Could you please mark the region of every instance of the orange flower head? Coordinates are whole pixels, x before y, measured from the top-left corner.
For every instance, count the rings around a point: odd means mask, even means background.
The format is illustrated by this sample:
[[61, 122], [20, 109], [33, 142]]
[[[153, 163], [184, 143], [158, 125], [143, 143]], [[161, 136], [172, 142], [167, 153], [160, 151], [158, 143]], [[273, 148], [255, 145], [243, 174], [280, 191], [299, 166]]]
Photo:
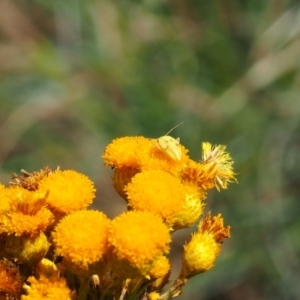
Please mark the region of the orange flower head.
[[230, 226], [224, 227], [223, 224], [223, 220], [220, 214], [212, 219], [211, 218], [210, 212], [199, 225], [198, 230], [199, 231], [193, 234], [190, 242], [184, 246], [183, 262], [180, 277], [184, 279], [192, 277], [198, 274], [206, 271], [213, 267], [216, 257], [218, 256], [223, 239], [230, 237]]
[[144, 275], [148, 272], [152, 265], [153, 261], [163, 254], [168, 252], [169, 250], [170, 235], [167, 227], [163, 222], [161, 218], [149, 212], [134, 211], [130, 211], [122, 214], [112, 220], [110, 230], [109, 239], [109, 243], [112, 247], [112, 251], [118, 260], [126, 262], [130, 264], [134, 268]]
[[145, 149], [149, 148], [149, 139], [145, 138], [141, 136], [134, 137], [124, 137], [115, 139], [106, 147], [103, 156], [105, 166], [110, 166], [116, 168], [126, 168], [126, 167], [130, 168], [139, 169], [140, 165], [137, 159], [141, 152]]
[[46, 208], [47, 193], [37, 191], [33, 192], [24, 189], [20, 187], [11, 187], [6, 189], [6, 198], [10, 207], [5, 214], [0, 215], [0, 233], [14, 234], [18, 236], [25, 234], [33, 236], [45, 230], [50, 225], [54, 222], [54, 217], [50, 210]]
[[73, 212], [78, 210], [85, 209], [92, 201], [95, 196], [95, 191], [93, 183], [88, 177], [82, 174], [72, 170], [67, 170], [63, 171], [57, 170], [46, 177], [40, 182], [39, 186], [39, 190], [45, 192], [43, 193], [49, 192], [47, 203], [51, 210], [55, 213], [60, 213], [64, 214]]
[[171, 227], [176, 220], [176, 217], [185, 201], [185, 189], [179, 179], [166, 172], [158, 170], [153, 170], [151, 171], [144, 171], [134, 176], [131, 182], [125, 188], [128, 198], [128, 204], [133, 210], [148, 211], [154, 214], [158, 215], [164, 219], [166, 223]]
[[84, 272], [92, 265], [100, 261], [107, 250], [107, 242], [109, 226], [109, 220], [102, 212], [91, 210], [84, 210], [75, 212], [63, 218], [57, 225], [52, 233], [53, 243], [55, 247], [56, 254], [62, 256], [64, 260], [69, 266], [73, 268], [72, 270], [77, 273]]
[[38, 279], [32, 276], [30, 276], [27, 280], [31, 285], [24, 284], [24, 288], [28, 294], [22, 296], [22, 300], [42, 300], [40, 299], [49, 300], [71, 300], [71, 292], [67, 285], [66, 279], [55, 276], [50, 277], [42, 276]]

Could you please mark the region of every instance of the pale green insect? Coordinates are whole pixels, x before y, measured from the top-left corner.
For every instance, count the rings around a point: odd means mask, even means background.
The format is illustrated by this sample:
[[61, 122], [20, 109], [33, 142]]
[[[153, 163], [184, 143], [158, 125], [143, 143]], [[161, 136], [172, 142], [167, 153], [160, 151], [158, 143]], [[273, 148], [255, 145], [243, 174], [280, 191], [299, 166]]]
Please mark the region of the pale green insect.
[[182, 156], [180, 145], [180, 139], [178, 138], [176, 139], [168, 135], [171, 131], [183, 123], [183, 122], [174, 127], [168, 132], [163, 136], [157, 139], [157, 144], [158, 148], [162, 150], [168, 157], [174, 160], [180, 161], [181, 159], [181, 154]]

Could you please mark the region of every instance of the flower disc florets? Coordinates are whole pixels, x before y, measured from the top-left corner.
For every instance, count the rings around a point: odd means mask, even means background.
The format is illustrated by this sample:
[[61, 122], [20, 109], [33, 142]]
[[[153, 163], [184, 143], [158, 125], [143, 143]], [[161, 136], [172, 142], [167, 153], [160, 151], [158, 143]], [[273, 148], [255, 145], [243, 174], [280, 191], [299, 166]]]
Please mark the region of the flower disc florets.
[[50, 193], [47, 199], [48, 205], [52, 211], [66, 214], [78, 210], [85, 209], [92, 201], [95, 196], [95, 190], [93, 182], [86, 176], [80, 173], [76, 172], [72, 170], [66, 170], [64, 171], [58, 170], [45, 177], [39, 184], [39, 190]]
[[110, 230], [109, 239], [109, 243], [115, 256], [116, 256], [118, 260], [124, 260], [128, 262], [143, 273], [146, 270], [150, 269], [153, 260], [165, 253], [169, 252], [169, 243], [171, 239], [170, 237], [169, 230], [160, 217], [156, 216], [149, 212], [130, 211], [122, 214], [112, 220]]
[[55, 246], [55, 250], [56, 254], [62, 256], [67, 263], [78, 268], [87, 269], [91, 265], [101, 260], [107, 249], [107, 243], [109, 224], [109, 220], [103, 213], [98, 211], [87, 210], [85, 211], [77, 211], [63, 218], [55, 228], [54, 232], [52, 232], [53, 243]]

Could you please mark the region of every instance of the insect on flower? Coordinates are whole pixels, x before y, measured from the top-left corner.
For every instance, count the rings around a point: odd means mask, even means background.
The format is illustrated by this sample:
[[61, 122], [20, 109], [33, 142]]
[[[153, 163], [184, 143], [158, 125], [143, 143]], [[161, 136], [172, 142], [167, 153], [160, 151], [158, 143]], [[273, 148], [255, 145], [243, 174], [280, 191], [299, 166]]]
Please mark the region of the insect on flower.
[[158, 148], [162, 150], [168, 157], [174, 160], [180, 161], [181, 159], [181, 155], [180, 140], [181, 139], [177, 138], [176, 139], [168, 135], [171, 131], [183, 123], [182, 121], [181, 123], [180, 123], [174, 127], [163, 136], [157, 139], [157, 144]]

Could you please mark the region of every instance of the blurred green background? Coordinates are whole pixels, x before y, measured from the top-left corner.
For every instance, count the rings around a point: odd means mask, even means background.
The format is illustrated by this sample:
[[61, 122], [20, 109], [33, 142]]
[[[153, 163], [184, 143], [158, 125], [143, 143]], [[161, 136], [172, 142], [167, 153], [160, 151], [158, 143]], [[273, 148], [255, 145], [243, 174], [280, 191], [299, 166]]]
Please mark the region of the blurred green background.
[[[161, 136], [178, 123], [185, 122], [171, 134], [181, 138], [181, 143], [189, 149], [191, 157], [196, 160], [201, 158], [200, 146], [202, 141], [226, 145], [234, 160], [239, 184], [232, 184], [227, 191], [210, 193], [206, 210], [212, 210], [212, 214], [223, 213], [226, 225], [232, 226], [232, 237], [224, 243], [222, 252], [212, 270], [190, 280], [179, 299], [224, 300], [300, 299], [300, 237], [299, 199], [300, 181], [300, 9], [296, 1], [229, 0], [225, 1], [177, 0], [112, 1], [46, 0], [22, 1], [0, 0], [0, 181], [7, 184], [12, 172], [39, 170], [45, 166], [75, 169], [86, 174], [94, 181], [97, 188], [97, 198], [93, 206], [99, 208], [112, 217], [125, 210], [125, 204], [115, 193], [111, 184], [111, 170], [104, 168], [101, 154], [104, 148], [113, 138], [126, 135], [142, 135], [153, 138]], [[175, 278], [180, 269], [182, 245], [189, 238], [191, 229], [176, 232], [171, 256], [174, 266], [171, 279]]]

